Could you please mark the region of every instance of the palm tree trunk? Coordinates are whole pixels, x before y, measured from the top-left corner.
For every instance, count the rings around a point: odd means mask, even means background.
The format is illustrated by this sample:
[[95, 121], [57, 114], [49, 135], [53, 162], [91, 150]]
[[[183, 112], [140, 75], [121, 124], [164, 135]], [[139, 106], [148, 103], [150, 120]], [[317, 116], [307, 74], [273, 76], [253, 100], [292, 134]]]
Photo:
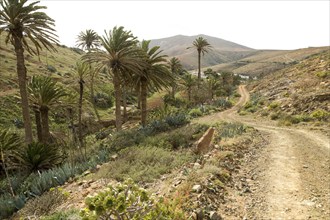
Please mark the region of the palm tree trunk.
[[144, 128], [146, 126], [147, 116], [147, 82], [146, 78], [143, 78], [141, 81], [141, 108], [142, 106], [141, 115], [141, 123]]
[[176, 89], [176, 84], [177, 83], [173, 82], [171, 94], [171, 96], [174, 100], [175, 97]]
[[41, 117], [40, 112], [37, 106], [33, 106], [35, 107], [32, 109], [34, 109], [35, 117], [37, 132], [37, 137], [39, 142], [43, 142], [42, 127], [41, 121]]
[[80, 150], [84, 147], [82, 131], [82, 110], [83, 94], [84, 88], [83, 83], [84, 83], [82, 79], [80, 79], [79, 84], [79, 95], [78, 112], [78, 137], [80, 146]]
[[123, 96], [122, 94], [123, 101], [123, 120], [124, 124], [128, 119], [127, 110], [127, 96], [126, 87], [127, 86], [123, 85], [123, 91], [122, 89], [123, 93], [122, 92]]
[[191, 88], [189, 86], [188, 91], [188, 100], [190, 103], [191, 99]]
[[136, 91], [137, 95], [137, 108], [140, 109], [141, 109], [141, 83], [137, 83]]
[[49, 124], [48, 120], [49, 116], [48, 117], [49, 108], [46, 106], [41, 106], [40, 109], [41, 120], [42, 126], [42, 142], [45, 143], [50, 143], [50, 139]]
[[119, 73], [114, 72], [113, 75], [113, 80], [115, 96], [115, 109], [116, 123], [116, 127], [117, 131], [120, 131], [122, 128], [121, 108], [121, 91], [120, 80], [118, 74]]
[[94, 97], [94, 74], [92, 74], [91, 79], [91, 85], [90, 83], [91, 89], [91, 102], [93, 106], [94, 111], [98, 121], [100, 121], [100, 116], [97, 109]]
[[200, 88], [201, 78], [201, 51], [198, 50], [198, 90]]
[[22, 43], [20, 38], [14, 35], [14, 44], [17, 61], [17, 67], [18, 81], [21, 99], [22, 114], [24, 123], [25, 135], [25, 140], [26, 144], [29, 144], [33, 142], [32, 129], [31, 120], [29, 110], [28, 96], [27, 92], [26, 83], [27, 77], [25, 64], [24, 55], [24, 50], [22, 46]]

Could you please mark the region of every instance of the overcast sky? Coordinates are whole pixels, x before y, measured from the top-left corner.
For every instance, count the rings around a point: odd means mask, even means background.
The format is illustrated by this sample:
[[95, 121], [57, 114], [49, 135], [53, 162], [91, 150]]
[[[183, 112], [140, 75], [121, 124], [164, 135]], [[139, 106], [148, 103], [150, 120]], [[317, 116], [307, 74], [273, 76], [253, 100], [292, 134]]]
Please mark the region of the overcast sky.
[[81, 30], [92, 29], [101, 34], [115, 26], [123, 26], [140, 39], [155, 39], [173, 36], [179, 34], [192, 36], [190, 35], [204, 34], [224, 39], [256, 49], [295, 49], [313, 46], [329, 46], [330, 32], [330, 0], [318, 1], [313, 0], [307, 1], [136, 1], [86, 1], [41, 0], [41, 5], [47, 6], [47, 14], [55, 20], [57, 33], [62, 44], [69, 46], [75, 46], [76, 37]]

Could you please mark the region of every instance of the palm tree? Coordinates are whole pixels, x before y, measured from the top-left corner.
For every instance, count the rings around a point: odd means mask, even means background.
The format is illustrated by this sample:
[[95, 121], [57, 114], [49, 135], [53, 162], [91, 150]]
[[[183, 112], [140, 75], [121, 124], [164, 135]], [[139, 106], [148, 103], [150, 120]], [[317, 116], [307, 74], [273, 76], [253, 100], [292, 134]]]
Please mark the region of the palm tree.
[[123, 79], [131, 78], [132, 74], [137, 72], [141, 72], [146, 64], [144, 60], [142, 59], [143, 55], [140, 50], [137, 46], [138, 41], [136, 37], [134, 37], [131, 31], [125, 31], [123, 26], [117, 27], [116, 25], [111, 31], [107, 32], [105, 30], [105, 35], [100, 38], [101, 44], [105, 51], [106, 52], [98, 51], [85, 55], [83, 58], [92, 62], [98, 62], [102, 66], [108, 67], [110, 75], [112, 73], [112, 80], [114, 85], [115, 97], [115, 104], [116, 126], [116, 130], [121, 130], [122, 125], [121, 110], [121, 83]]
[[[89, 29], [87, 29], [84, 33], [82, 30], [78, 36], [77, 43], [77, 47], [81, 47], [82, 49], [86, 49], [88, 53], [90, 53], [92, 49], [96, 49], [100, 47], [100, 42], [98, 34], [93, 30]], [[100, 116], [97, 110], [96, 104], [94, 98], [94, 80], [98, 73], [98, 71], [91, 71], [90, 74], [91, 78], [90, 79], [91, 101], [92, 104], [96, 115], [98, 120], [100, 120]]]
[[192, 47], [188, 47], [187, 49], [194, 48], [197, 50], [198, 56], [198, 87], [199, 89], [201, 78], [201, 55], [205, 56], [204, 55], [204, 54], [209, 52], [210, 51], [212, 47], [208, 42], [207, 40], [202, 37], [198, 37], [193, 43], [193, 45]]
[[96, 49], [100, 47], [100, 42], [98, 34], [93, 30], [89, 29], [88, 29], [84, 31], [86, 32], [81, 31], [78, 36], [77, 43], [76, 47], [81, 47], [82, 49], [86, 49], [89, 53], [92, 49]]
[[[172, 76], [177, 77], [180, 73], [182, 69], [182, 66], [178, 58], [174, 57], [172, 57], [168, 62], [169, 67], [172, 74]], [[174, 100], [176, 91], [177, 85], [177, 84], [174, 80], [172, 83], [172, 89], [171, 94], [170, 92], [172, 98], [173, 98]]]
[[59, 85], [49, 77], [37, 76], [33, 76], [28, 86], [28, 90], [30, 95], [30, 100], [33, 104], [36, 117], [37, 132], [39, 141], [45, 143], [50, 143], [49, 121], [49, 117], [48, 113], [52, 106], [58, 104], [58, 100], [62, 97], [66, 95], [65, 91], [61, 87], [57, 86]]
[[192, 91], [193, 88], [196, 84], [196, 80], [192, 74], [188, 73], [187, 73], [182, 76], [182, 82], [181, 84], [186, 88], [188, 95], [188, 100], [190, 103], [191, 99]]
[[161, 51], [159, 46], [155, 46], [151, 48], [149, 48], [150, 41], [143, 40], [141, 43], [141, 50], [145, 53], [146, 57], [146, 61], [148, 65], [144, 69], [142, 75], [138, 75], [138, 81], [141, 86], [141, 122], [142, 126], [146, 126], [147, 112], [147, 98], [148, 90], [159, 90], [162, 88], [170, 86], [174, 80], [173, 75], [168, 71], [168, 67], [166, 65], [166, 59], [167, 55], [161, 55], [162, 51]]
[[6, 178], [7, 178], [11, 194], [15, 197], [14, 191], [12, 187], [11, 182], [9, 178], [7, 163], [7, 160], [17, 153], [21, 144], [21, 142], [20, 138], [17, 134], [9, 132], [8, 130], [0, 130], [0, 159], [1, 165], [3, 169], [5, 172]]
[[215, 71], [214, 71], [210, 68], [208, 68], [205, 72], [204, 70], [204, 75], [206, 76], [208, 88], [209, 89], [210, 97], [211, 101], [214, 97], [214, 93], [215, 94], [217, 90], [219, 90], [221, 85], [220, 80], [220, 75]]
[[79, 93], [78, 112], [78, 137], [80, 145], [80, 149], [84, 147], [82, 131], [82, 105], [83, 99], [84, 85], [86, 76], [90, 73], [90, 65], [87, 63], [78, 61], [73, 71], [73, 74], [78, 78], [79, 88]]
[[25, 142], [30, 144], [33, 140], [31, 122], [29, 111], [28, 97], [26, 85], [27, 75], [27, 70], [25, 66], [24, 50], [31, 54], [39, 55], [40, 50], [44, 47], [48, 50], [55, 50], [53, 43], [58, 43], [56, 38], [54, 26], [55, 26], [54, 21], [45, 13], [39, 10], [47, 9], [46, 7], [36, 5], [40, 2], [38, 1], [30, 3], [28, 0], [1, 0], [0, 4], [2, 8], [0, 12], [0, 35], [5, 32], [7, 35], [5, 41], [7, 45], [9, 41], [14, 46], [17, 63], [17, 67], [18, 81], [21, 99], [22, 112], [25, 131]]

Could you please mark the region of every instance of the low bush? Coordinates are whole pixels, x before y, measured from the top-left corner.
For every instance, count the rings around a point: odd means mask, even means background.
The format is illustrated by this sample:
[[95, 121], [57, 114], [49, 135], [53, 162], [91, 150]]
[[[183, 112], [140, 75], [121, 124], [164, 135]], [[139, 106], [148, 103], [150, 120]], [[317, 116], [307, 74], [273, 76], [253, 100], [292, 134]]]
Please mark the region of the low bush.
[[119, 181], [121, 181], [127, 178], [131, 178], [135, 181], [140, 182], [150, 182], [177, 167], [181, 166], [186, 163], [194, 160], [195, 156], [190, 152], [174, 152], [168, 149], [161, 148], [149, 145], [141, 145], [123, 149], [119, 153], [119, 158], [111, 163], [105, 166], [103, 172], [100, 172], [98, 175], [104, 176], [110, 178], [114, 178]]
[[280, 104], [277, 102], [273, 102], [269, 104], [268, 107], [269, 109], [274, 110], [272, 109], [277, 109], [278, 108]]
[[191, 109], [188, 114], [190, 115], [188, 116], [195, 117], [199, 117], [203, 115], [202, 110], [201, 112], [200, 108], [193, 108], [195, 109]]
[[19, 159], [16, 165], [29, 171], [30, 172], [41, 170], [46, 170], [58, 165], [62, 163], [64, 159], [64, 157], [56, 145], [51, 145], [40, 143], [35, 142], [30, 144], [20, 152], [18, 153], [18, 157]]
[[80, 219], [79, 210], [75, 209], [72, 209], [64, 211], [56, 212], [49, 216], [45, 216], [40, 218], [42, 220], [68, 220], [68, 219], [72, 220], [76, 219], [76, 220]]
[[94, 97], [94, 101], [96, 106], [103, 109], [111, 108], [112, 107], [114, 103], [113, 96], [110, 95], [105, 93], [97, 93]]
[[214, 105], [217, 107], [221, 107], [226, 109], [232, 107], [232, 103], [228, 100], [221, 98], [219, 99], [218, 99], [214, 101]]
[[178, 128], [176, 127], [180, 127], [188, 123], [189, 123], [189, 119], [187, 118], [186, 114], [182, 113], [177, 113], [179, 114], [171, 115], [170, 115], [165, 118], [165, 122], [171, 127]]
[[40, 218], [42, 216], [47, 215], [66, 200], [69, 195], [69, 193], [65, 191], [61, 188], [52, 188], [47, 192], [45, 193], [40, 196], [33, 199], [26, 203], [26, 204], [23, 209], [20, 210], [20, 216], [25, 218], [29, 218], [31, 216]]
[[216, 137], [215, 137], [217, 141], [219, 141], [223, 138], [231, 138], [242, 134], [246, 132], [247, 127], [244, 124], [235, 122], [234, 123], [222, 122], [224, 123], [216, 124], [216, 126], [215, 126], [217, 133]]
[[277, 111], [276, 113], [274, 113], [270, 114], [270, 118], [271, 120], [275, 120], [279, 119], [280, 115]]
[[320, 78], [326, 78], [330, 76], [330, 71], [319, 71], [321, 72], [316, 72], [315, 75]]
[[320, 121], [326, 121], [330, 118], [330, 114], [329, 112], [322, 109], [318, 109], [314, 111], [310, 114], [311, 117], [316, 119]]
[[174, 219], [180, 220], [186, 219], [183, 213], [177, 209], [175, 205], [165, 203], [163, 199], [156, 200], [155, 198], [150, 197], [145, 189], [139, 187], [138, 185], [134, 184], [132, 180], [128, 180], [123, 183], [119, 183], [115, 186], [109, 186], [107, 190], [102, 192], [95, 196], [87, 198], [85, 202], [87, 207], [81, 211], [80, 215], [82, 216], [83, 220], [106, 219], [155, 219], [171, 220]]
[[54, 73], [58, 70], [53, 66], [51, 65], [47, 65], [47, 67], [46, 67], [49, 72]]

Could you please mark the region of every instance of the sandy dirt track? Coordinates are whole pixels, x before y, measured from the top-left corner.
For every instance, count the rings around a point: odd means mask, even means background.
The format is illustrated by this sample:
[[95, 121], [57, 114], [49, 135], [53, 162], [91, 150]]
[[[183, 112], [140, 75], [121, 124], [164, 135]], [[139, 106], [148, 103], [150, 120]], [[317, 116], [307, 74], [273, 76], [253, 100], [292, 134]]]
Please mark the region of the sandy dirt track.
[[240, 100], [234, 107], [229, 110], [197, 119], [196, 122], [212, 124], [217, 121], [222, 120], [232, 122], [237, 121], [253, 127], [259, 130], [267, 141], [267, 143], [258, 154], [257, 159], [251, 164], [247, 164], [243, 172], [250, 175], [252, 170], [254, 177], [250, 184], [252, 191], [245, 199], [245, 204], [243, 208], [247, 219], [281, 219], [285, 220], [290, 219], [300, 220], [307, 219], [330, 219], [330, 146], [329, 132], [319, 132], [306, 128], [277, 126], [275, 121], [273, 121], [251, 115], [239, 116], [236, 111], [249, 100], [249, 94], [244, 85], [239, 86]]

